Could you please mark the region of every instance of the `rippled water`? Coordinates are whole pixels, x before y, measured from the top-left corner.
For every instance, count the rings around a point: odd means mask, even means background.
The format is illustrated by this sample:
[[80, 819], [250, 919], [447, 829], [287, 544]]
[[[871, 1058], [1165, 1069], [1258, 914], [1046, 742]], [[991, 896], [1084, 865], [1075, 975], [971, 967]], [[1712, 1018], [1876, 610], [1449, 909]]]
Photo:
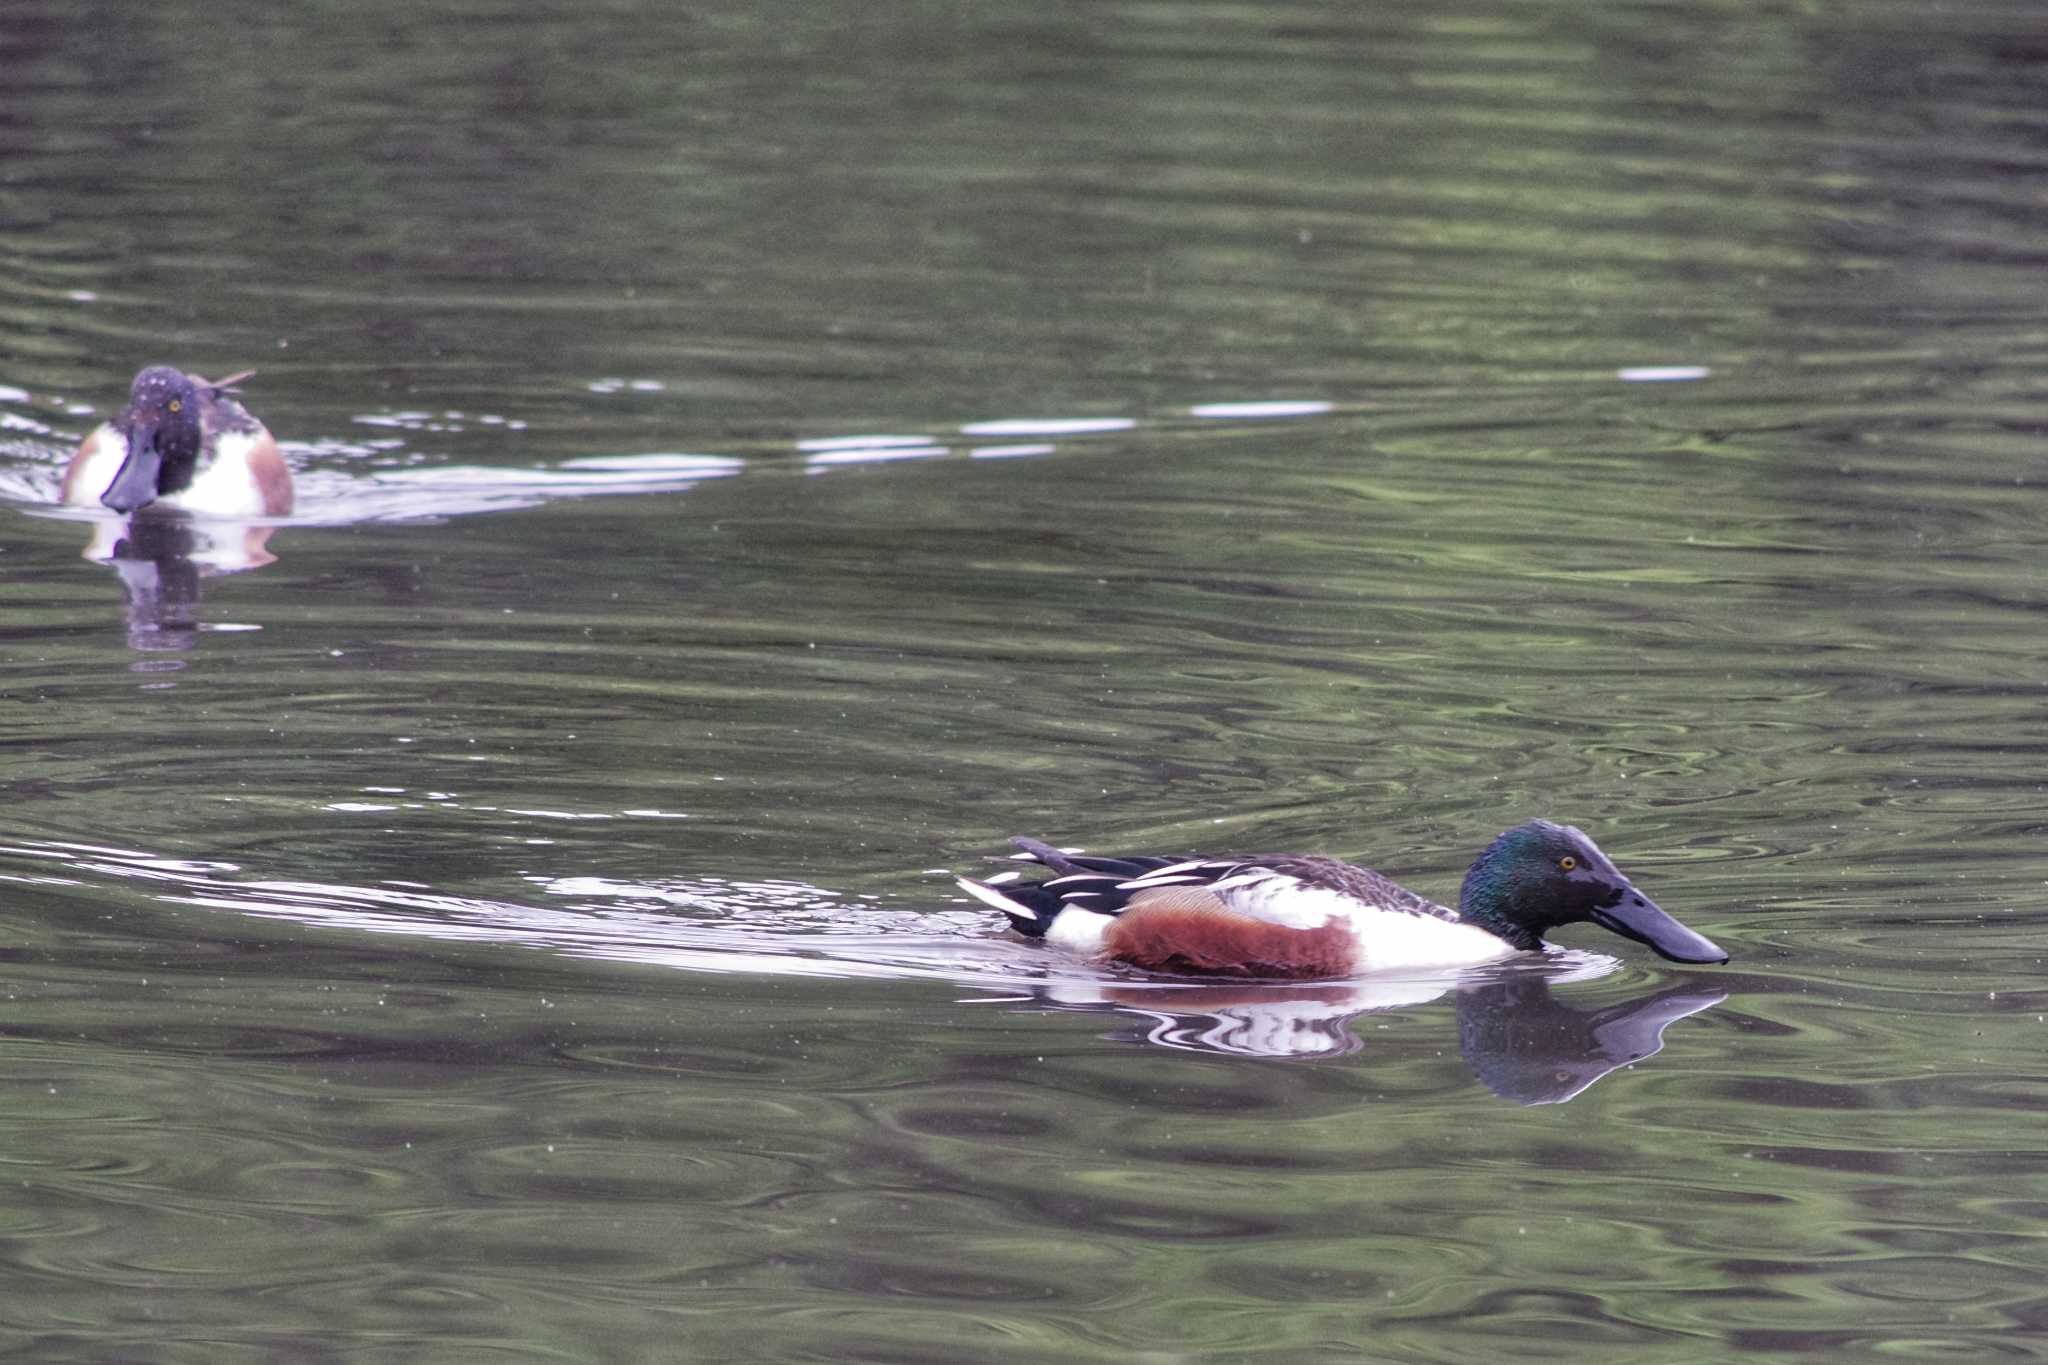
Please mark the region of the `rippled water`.
[[[2048, 1162], [2030, 1136], [2045, 1090], [2043, 513], [2042, 30], [2027, 6], [1692, 7], [973, 6], [106, 8], [27, 2], [0, 14], [10, 111], [0, 122], [0, 788], [0, 1350], [36, 1359], [1776, 1360], [2048, 1357]], [[1021, 832], [1111, 851], [1304, 847], [1359, 857], [1441, 898], [1495, 832], [1535, 813], [1586, 826], [1653, 897], [1735, 954], [1728, 968], [1677, 969], [1584, 925], [1552, 956], [1471, 973], [1281, 987], [1194, 985], [1099, 969], [1013, 939], [951, 885]], [[233, 372], [296, 466], [300, 510], [284, 524], [128, 523], [51, 506], [64, 454], [151, 360]]]

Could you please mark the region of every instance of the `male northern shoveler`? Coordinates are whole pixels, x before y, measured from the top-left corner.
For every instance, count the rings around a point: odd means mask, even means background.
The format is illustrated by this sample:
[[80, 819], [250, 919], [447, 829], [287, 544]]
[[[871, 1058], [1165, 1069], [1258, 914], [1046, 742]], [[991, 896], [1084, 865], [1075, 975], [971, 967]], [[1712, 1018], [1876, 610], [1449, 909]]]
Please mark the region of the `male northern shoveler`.
[[1163, 973], [1314, 980], [1385, 969], [1458, 966], [1540, 949], [1547, 930], [1586, 920], [1648, 945], [1669, 960], [1693, 963], [1725, 963], [1729, 955], [1644, 897], [1583, 831], [1534, 819], [1503, 833], [1475, 860], [1464, 878], [1457, 910], [1436, 903], [1369, 869], [1317, 855], [1119, 858], [1079, 855], [1029, 838], [1014, 838], [1019, 860], [1047, 866], [1055, 876], [1024, 882], [1016, 871], [981, 880], [958, 878], [963, 890], [1006, 914], [1019, 932], [1069, 949]]
[[68, 505], [102, 504], [123, 515], [156, 501], [203, 516], [226, 517], [284, 516], [293, 508], [291, 475], [270, 432], [231, 396], [231, 386], [255, 373], [251, 370], [214, 382], [165, 366], [142, 369], [133, 382], [127, 407], [86, 436], [65, 472], [62, 499]]

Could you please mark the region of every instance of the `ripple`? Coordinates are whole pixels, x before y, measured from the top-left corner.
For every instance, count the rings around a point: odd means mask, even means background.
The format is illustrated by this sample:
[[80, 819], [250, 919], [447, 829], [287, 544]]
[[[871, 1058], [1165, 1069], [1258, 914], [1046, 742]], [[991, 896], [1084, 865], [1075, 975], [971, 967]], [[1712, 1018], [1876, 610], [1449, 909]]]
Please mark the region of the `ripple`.
[[1205, 403], [1189, 408], [1190, 415], [1198, 418], [1222, 420], [1256, 420], [1323, 415], [1332, 411], [1334, 405], [1328, 402], [1311, 400], [1267, 400], [1261, 401]]
[[939, 458], [950, 454], [948, 447], [933, 445], [919, 446], [895, 446], [839, 448], [818, 451], [811, 454], [806, 461], [808, 468], [819, 469], [849, 465], [873, 464]]
[[799, 451], [812, 454], [845, 451], [877, 451], [895, 449], [925, 449], [938, 444], [932, 437], [925, 435], [899, 435], [875, 434], [804, 439], [798, 442], [796, 447]]
[[988, 420], [969, 423], [959, 427], [961, 434], [976, 437], [1052, 436], [1109, 433], [1133, 430], [1138, 424], [1136, 419], [1116, 417], [1072, 417], [1068, 418], [1023, 418]]
[[1709, 367], [1696, 365], [1654, 366], [1625, 367], [1616, 372], [1616, 378], [1626, 383], [1663, 383], [1697, 381], [1711, 377], [1712, 371]]

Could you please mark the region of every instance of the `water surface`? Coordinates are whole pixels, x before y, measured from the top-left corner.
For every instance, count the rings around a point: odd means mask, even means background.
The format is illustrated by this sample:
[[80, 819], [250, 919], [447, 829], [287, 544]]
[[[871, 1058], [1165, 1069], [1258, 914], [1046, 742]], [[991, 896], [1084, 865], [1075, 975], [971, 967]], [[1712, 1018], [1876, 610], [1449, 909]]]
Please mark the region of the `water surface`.
[[[2045, 1357], [2043, 1087], [2043, 580], [2041, 31], [2024, 6], [1662, 7], [981, 6], [129, 8], [24, 3], [0, 19], [11, 111], [0, 125], [0, 667], [0, 924], [0, 1347], [35, 1359], [1772, 1360]], [[1262, 988], [1143, 981], [1017, 943], [950, 885], [1021, 832], [1109, 851], [1310, 848], [1359, 857], [1439, 897], [1501, 827], [1538, 814], [1585, 826], [1660, 903], [1734, 952], [1727, 969], [1680, 969], [1584, 926], [1547, 960], [1461, 977]], [[299, 470], [300, 512], [278, 527], [127, 526], [49, 506], [64, 453], [156, 359], [232, 373]]]

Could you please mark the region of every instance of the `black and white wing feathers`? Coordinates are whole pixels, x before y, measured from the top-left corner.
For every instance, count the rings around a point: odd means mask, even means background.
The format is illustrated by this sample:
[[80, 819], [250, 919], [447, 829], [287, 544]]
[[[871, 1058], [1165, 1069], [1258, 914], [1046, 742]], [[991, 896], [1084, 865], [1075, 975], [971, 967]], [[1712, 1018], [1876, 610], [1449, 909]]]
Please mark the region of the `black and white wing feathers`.
[[1367, 868], [1317, 855], [1237, 855], [1221, 857], [1105, 857], [1062, 850], [1038, 840], [1021, 837], [1011, 840], [1021, 851], [1013, 859], [1047, 866], [1056, 875], [1039, 881], [1014, 880], [1015, 874], [982, 882], [961, 879], [962, 888], [1006, 914], [1021, 933], [1042, 937], [1060, 911], [1071, 908], [1114, 917], [1129, 908], [1135, 898], [1176, 887], [1210, 891], [1227, 911], [1277, 923], [1316, 927], [1336, 912], [1373, 909], [1457, 922], [1456, 913]]

